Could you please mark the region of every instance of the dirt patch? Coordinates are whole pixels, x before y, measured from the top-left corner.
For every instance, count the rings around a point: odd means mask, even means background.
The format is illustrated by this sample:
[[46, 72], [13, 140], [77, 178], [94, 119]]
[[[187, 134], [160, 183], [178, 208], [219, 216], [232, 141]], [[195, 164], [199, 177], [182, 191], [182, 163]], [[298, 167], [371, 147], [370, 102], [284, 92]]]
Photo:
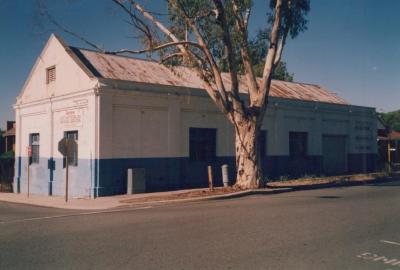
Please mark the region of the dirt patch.
[[338, 184], [354, 182], [355, 183], [360, 182], [370, 182], [379, 179], [387, 177], [387, 174], [383, 173], [373, 173], [369, 174], [357, 174], [353, 175], [335, 176], [330, 177], [308, 178], [303, 178], [291, 180], [283, 181], [269, 182], [266, 187], [272, 188], [291, 187], [306, 186], [311, 185], [334, 184]]
[[[269, 189], [315, 186], [334, 184], [355, 183], [366, 183], [387, 177], [386, 173], [374, 173], [370, 174], [362, 174], [327, 177], [321, 177], [317, 178], [315, 177], [295, 179], [293, 180], [279, 181], [269, 182], [266, 188]], [[201, 189], [186, 191], [167, 192], [164, 194], [151, 195], [153, 194], [149, 193], [144, 196], [128, 199], [124, 199], [119, 202], [123, 203], [139, 203], [148, 202], [169, 201], [196, 198], [206, 197], [236, 193], [245, 190], [233, 187], [224, 188], [219, 187], [212, 190], [206, 189]]]
[[170, 194], [152, 196], [150, 193], [149, 196], [139, 198], [127, 199], [119, 201], [122, 203], [149, 202], [156, 201], [165, 201], [183, 199], [195, 198], [229, 194], [241, 191], [244, 191], [238, 188], [230, 187], [227, 188], [219, 187], [212, 190], [206, 189], [202, 189], [185, 192], [184, 191]]

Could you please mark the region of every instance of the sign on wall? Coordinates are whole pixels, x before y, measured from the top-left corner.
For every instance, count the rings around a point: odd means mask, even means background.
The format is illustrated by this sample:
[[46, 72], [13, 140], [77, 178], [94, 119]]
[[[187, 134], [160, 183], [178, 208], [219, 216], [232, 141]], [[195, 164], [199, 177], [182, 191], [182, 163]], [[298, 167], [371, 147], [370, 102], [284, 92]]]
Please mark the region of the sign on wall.
[[78, 127], [82, 126], [83, 117], [82, 112], [81, 110], [68, 110], [64, 112], [63, 113], [60, 118], [60, 124], [65, 127]]

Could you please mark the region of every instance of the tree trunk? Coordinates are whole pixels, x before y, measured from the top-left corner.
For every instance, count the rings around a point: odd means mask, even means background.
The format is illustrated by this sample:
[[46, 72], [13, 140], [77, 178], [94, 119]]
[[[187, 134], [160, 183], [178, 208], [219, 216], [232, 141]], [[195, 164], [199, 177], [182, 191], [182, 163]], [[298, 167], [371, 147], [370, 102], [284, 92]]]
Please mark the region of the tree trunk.
[[258, 122], [252, 120], [241, 121], [241, 125], [237, 125], [235, 129], [235, 153], [237, 174], [236, 179], [236, 186], [240, 188], [245, 189], [258, 188], [264, 185], [261, 165], [257, 149], [258, 140], [257, 140], [260, 128], [260, 126], [256, 124]]

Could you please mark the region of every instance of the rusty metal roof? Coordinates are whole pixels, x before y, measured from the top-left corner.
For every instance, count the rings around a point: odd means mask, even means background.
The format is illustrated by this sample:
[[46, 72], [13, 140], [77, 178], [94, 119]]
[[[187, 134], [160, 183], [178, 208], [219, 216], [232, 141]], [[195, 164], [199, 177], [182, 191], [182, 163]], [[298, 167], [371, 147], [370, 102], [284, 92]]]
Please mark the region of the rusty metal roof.
[[[89, 50], [72, 47], [70, 47], [83, 64], [92, 72], [95, 77], [144, 83], [164, 85], [190, 88], [203, 89], [203, 82], [192, 69], [184, 67], [167, 67], [157, 62], [142, 59], [106, 54]], [[317, 85], [273, 80], [270, 91], [270, 96], [291, 99], [340, 104], [348, 104], [348, 102], [331, 92]], [[241, 78], [240, 83], [240, 92], [247, 93], [248, 91], [245, 78]], [[222, 74], [227, 89], [230, 89], [230, 80], [228, 74]]]

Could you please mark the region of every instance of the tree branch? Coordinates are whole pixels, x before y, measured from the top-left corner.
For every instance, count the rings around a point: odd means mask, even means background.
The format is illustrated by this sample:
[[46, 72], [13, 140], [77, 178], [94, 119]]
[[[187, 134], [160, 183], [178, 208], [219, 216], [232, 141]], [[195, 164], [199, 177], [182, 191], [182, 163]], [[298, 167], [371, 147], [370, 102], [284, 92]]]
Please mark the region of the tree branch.
[[184, 57], [184, 54], [182, 53], [174, 53], [170, 54], [166, 56], [161, 59], [160, 59], [159, 63], [162, 63], [160, 64], [164, 63], [170, 59], [177, 57]]
[[215, 60], [206, 44], [204, 39], [200, 33], [195, 23], [190, 17], [186, 11], [182, 3], [177, 0], [170, 0], [171, 3], [176, 10], [177, 11], [182, 13], [187, 23], [191, 28], [199, 44], [202, 48], [202, 50], [211, 66], [217, 88], [220, 94], [223, 103], [227, 111], [231, 110], [230, 102], [228, 99], [227, 94], [221, 75], [221, 73]]
[[223, 4], [220, 0], [213, 0], [218, 12], [217, 19], [221, 28], [223, 32], [223, 39], [224, 45], [227, 55], [228, 64], [229, 72], [231, 80], [231, 91], [234, 98], [239, 99], [239, 85], [235, 58], [235, 54], [233, 49], [230, 31], [226, 19], [225, 10]]
[[153, 48], [149, 48], [141, 50], [137, 50], [123, 49], [115, 51], [104, 51], [104, 53], [111, 54], [121, 54], [125, 53], [136, 54], [141, 54], [143, 53], [156, 51], [171, 47], [176, 47], [180, 45], [188, 45], [196, 47], [201, 49], [201, 47], [197, 43], [189, 41], [179, 41], [177, 42], [171, 42], [160, 45]]
[[[211, 83], [206, 79], [207, 75], [201, 67], [204, 62], [199, 61], [196, 55], [185, 47], [186, 46], [182, 45], [177, 45], [178, 49], [185, 55], [190, 58], [194, 59], [198, 62], [199, 66], [195, 68], [199, 76], [203, 78], [203, 84], [205, 89], [211, 98], [217, 106], [222, 112], [227, 113], [230, 109], [226, 97], [221, 98], [213, 88]], [[164, 25], [151, 14], [148, 12], [141, 6], [133, 0], [129, 0], [129, 1], [133, 8], [140, 12], [143, 16], [145, 18], [151, 22], [162, 32], [169, 38], [174, 42], [180, 42], [180, 40]], [[209, 54], [208, 48], [205, 52], [204, 43], [203, 43], [199, 43], [201, 51], [206, 55], [209, 60], [209, 58], [206, 53], [207, 50]], [[210, 60], [210, 65], [213, 66]], [[217, 83], [217, 88], [219, 88], [218, 85]]]
[[287, 9], [287, 13], [288, 13], [286, 16], [288, 21], [286, 23], [284, 28], [284, 32], [279, 42], [279, 43], [276, 55], [274, 61], [274, 65], [276, 66], [279, 62], [281, 58], [284, 46], [285, 46], [286, 41], [292, 22], [292, 16], [291, 12], [292, 4], [292, 0], [288, 0], [287, 6], [288, 5]]
[[276, 0], [274, 19], [272, 28], [271, 33], [270, 43], [266, 60], [264, 68], [262, 81], [260, 86], [260, 90], [261, 94], [260, 99], [256, 101], [256, 106], [261, 107], [263, 111], [266, 106], [266, 98], [268, 97], [273, 71], [275, 67], [274, 63], [275, 63], [279, 38], [279, 31], [281, 26], [282, 14], [282, 0]]
[[256, 77], [254, 71], [252, 62], [250, 56], [250, 52], [248, 42], [247, 29], [247, 25], [246, 25], [242, 16], [238, 5], [237, 0], [233, 0], [232, 3], [233, 7], [233, 11], [236, 19], [236, 27], [240, 35], [241, 41], [240, 52], [242, 57], [242, 61], [245, 69], [247, 82], [249, 89], [250, 104], [252, 105], [258, 94], [258, 86]]

